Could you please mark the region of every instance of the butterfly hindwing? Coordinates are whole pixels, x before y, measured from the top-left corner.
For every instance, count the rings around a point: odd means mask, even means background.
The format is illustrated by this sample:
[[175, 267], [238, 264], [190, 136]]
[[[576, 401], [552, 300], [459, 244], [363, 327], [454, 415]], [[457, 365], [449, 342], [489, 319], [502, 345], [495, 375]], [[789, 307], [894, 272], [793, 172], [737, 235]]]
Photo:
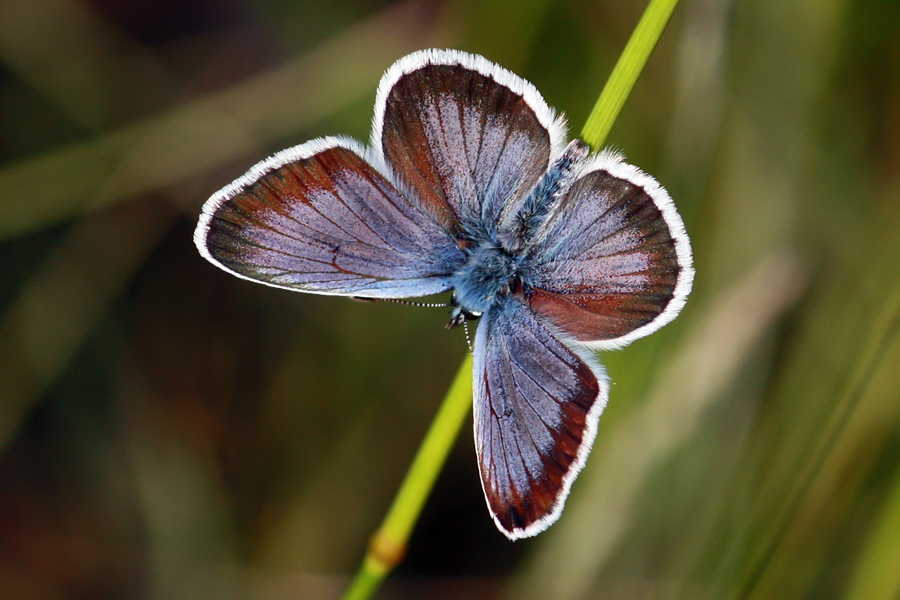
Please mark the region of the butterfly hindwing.
[[608, 396], [606, 376], [601, 366], [586, 355], [581, 356], [551, 333], [519, 298], [509, 297], [483, 315], [478, 327], [475, 344], [474, 390], [475, 396], [474, 427], [480, 474], [488, 506], [497, 525], [511, 540], [533, 535], [549, 526], [559, 516], [570, 486], [583, 464], [594, 438], [598, 419]]
[[253, 168], [248, 174], [214, 196], [206, 205], [196, 234], [198, 247], [216, 264], [237, 275], [274, 286], [309, 292], [377, 298], [422, 296], [450, 289], [448, 276], [463, 257], [451, 237], [408, 200], [365, 158], [367, 152], [359, 145], [342, 138], [324, 138], [284, 151]]

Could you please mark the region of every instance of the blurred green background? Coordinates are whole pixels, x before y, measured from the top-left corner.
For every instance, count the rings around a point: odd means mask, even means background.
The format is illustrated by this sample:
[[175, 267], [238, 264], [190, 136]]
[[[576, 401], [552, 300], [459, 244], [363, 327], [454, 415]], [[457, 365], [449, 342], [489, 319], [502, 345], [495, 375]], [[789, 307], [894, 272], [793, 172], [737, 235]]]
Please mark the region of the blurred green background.
[[[378, 77], [396, 58], [422, 47], [454, 47], [483, 54], [529, 79], [578, 131], [646, 3], [538, 0], [439, 2], [236, 0], [0, 0], [0, 597], [7, 599], [334, 599], [344, 590], [467, 348], [461, 330], [445, 331], [446, 311], [293, 294], [238, 280], [202, 261], [190, 241], [200, 204], [267, 154], [319, 135], [341, 133], [366, 140]], [[537, 538], [512, 544], [496, 531], [484, 505], [467, 426], [411, 540], [406, 560], [381, 591], [379, 598], [609, 598], [897, 599], [900, 590], [900, 5], [896, 0], [683, 0], [608, 140], [670, 189], [693, 241], [697, 271], [695, 290], [680, 318], [658, 333], [603, 358], [615, 383], [594, 450], [559, 523]]]

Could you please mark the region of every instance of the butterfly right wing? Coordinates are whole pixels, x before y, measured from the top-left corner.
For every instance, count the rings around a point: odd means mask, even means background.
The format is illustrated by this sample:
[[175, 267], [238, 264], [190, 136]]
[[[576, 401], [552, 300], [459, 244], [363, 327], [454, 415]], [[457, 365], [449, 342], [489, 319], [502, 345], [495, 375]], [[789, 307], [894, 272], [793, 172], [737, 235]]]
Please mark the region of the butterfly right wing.
[[531, 309], [568, 338], [598, 349], [619, 348], [658, 329], [673, 319], [682, 308], [690, 291], [694, 274], [689, 240], [682, 221], [666, 191], [650, 176], [623, 162], [617, 154], [603, 152], [588, 159], [577, 177], [549, 216], [536, 231], [530, 258], [535, 262], [529, 280], [528, 301]]
[[464, 257], [450, 234], [409, 201], [367, 159], [368, 150], [351, 139], [331, 137], [315, 140], [279, 153], [252, 168], [250, 172], [213, 196], [205, 205], [193, 239], [202, 255], [218, 266], [238, 276], [277, 287], [306, 292], [372, 298], [396, 298], [422, 296], [449, 290], [449, 276]]
[[519, 298], [509, 296], [482, 316], [477, 330], [474, 353], [474, 420], [476, 447], [482, 484], [489, 509], [498, 528], [512, 540], [532, 536], [544, 530], [558, 518], [572, 483], [584, 464], [596, 434], [597, 422], [608, 398], [608, 382], [604, 371], [589, 352], [577, 352], [558, 339]]

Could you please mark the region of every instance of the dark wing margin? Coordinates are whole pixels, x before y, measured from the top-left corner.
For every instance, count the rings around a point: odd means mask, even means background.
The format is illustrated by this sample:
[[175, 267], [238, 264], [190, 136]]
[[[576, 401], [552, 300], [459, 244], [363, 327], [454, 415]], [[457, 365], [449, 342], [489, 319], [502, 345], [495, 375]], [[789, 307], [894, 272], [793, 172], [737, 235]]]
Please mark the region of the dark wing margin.
[[608, 382], [603, 369], [590, 353], [574, 350], [559, 340], [544, 326], [521, 300], [510, 297], [483, 315], [476, 334], [474, 377], [474, 424], [477, 455], [483, 489], [490, 512], [499, 529], [512, 540], [536, 535], [558, 519], [573, 481], [583, 466], [596, 434], [597, 423], [608, 397]]
[[506, 203], [522, 201], [561, 150], [566, 138], [565, 126], [530, 83], [479, 56], [448, 50], [425, 50], [407, 56], [391, 67], [379, 84], [371, 144], [423, 208], [446, 228], [470, 231], [479, 224], [494, 224]]
[[528, 297], [531, 308], [565, 335], [596, 349], [619, 348], [662, 327], [680, 313], [691, 288], [694, 274], [689, 240], [682, 221], [666, 191], [652, 178], [633, 166], [623, 163], [617, 154], [602, 153], [589, 159], [555, 212], [544, 224], [531, 251], [535, 264], [539, 265], [529, 283], [532, 287]]
[[449, 276], [463, 256], [451, 236], [397, 190], [366, 158], [368, 151], [355, 140], [334, 137], [315, 140], [281, 152], [253, 167], [247, 174], [216, 194], [205, 204], [194, 238], [200, 253], [216, 265], [240, 277], [281, 288], [314, 293], [379, 298], [397, 298], [430, 295], [450, 288]]

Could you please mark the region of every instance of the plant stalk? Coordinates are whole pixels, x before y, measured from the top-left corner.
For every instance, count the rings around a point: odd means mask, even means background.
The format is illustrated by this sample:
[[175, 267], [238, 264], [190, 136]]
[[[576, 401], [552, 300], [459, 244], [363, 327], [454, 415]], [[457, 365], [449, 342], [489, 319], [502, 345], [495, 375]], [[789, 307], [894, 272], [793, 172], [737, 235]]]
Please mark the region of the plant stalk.
[[[472, 356], [467, 354], [419, 450], [383, 523], [372, 538], [362, 564], [345, 595], [343, 600], [366, 600], [372, 596], [388, 574], [403, 558], [409, 536], [438, 475], [471, 408], [472, 396]], [[582, 137], [595, 151], [601, 147], [677, 4], [679, 0], [651, 0], [589, 116], [582, 131]]]

